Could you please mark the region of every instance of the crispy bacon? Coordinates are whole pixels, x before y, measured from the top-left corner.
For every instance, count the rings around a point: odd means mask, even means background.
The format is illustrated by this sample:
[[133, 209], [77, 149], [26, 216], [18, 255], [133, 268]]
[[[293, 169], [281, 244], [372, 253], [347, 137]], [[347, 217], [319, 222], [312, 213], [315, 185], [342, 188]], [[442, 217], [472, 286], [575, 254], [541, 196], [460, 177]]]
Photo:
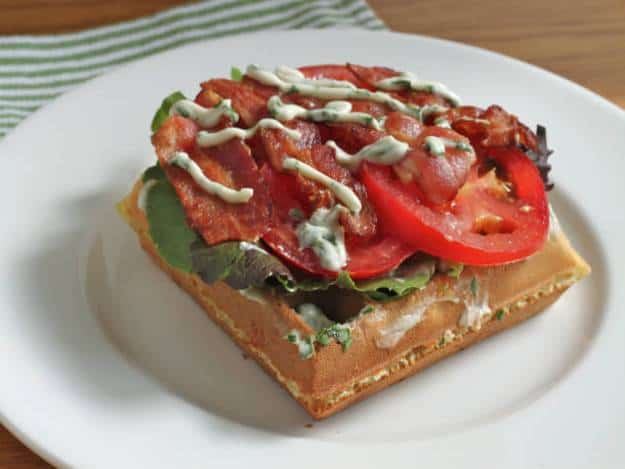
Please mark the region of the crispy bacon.
[[[179, 116], [172, 116], [164, 123], [152, 138], [159, 160], [185, 209], [189, 224], [201, 233], [207, 243], [213, 244], [228, 240], [256, 240], [268, 229], [270, 217], [270, 200], [258, 169], [249, 149], [242, 141], [234, 139], [218, 146], [205, 149], [197, 147], [195, 139], [198, 130], [196, 124], [189, 120]], [[196, 184], [188, 173], [182, 169], [169, 164], [168, 160], [174, 151], [185, 151], [199, 165], [206, 177], [232, 188], [252, 187], [255, 193], [248, 203], [240, 204], [230, 204], [213, 195], [209, 194]]]
[[446, 114], [446, 118], [450, 122], [453, 129], [470, 139], [475, 146], [483, 147], [514, 146], [522, 145], [528, 149], [536, 151], [538, 146], [536, 135], [513, 115], [496, 105], [492, 105], [485, 110], [472, 106], [463, 106], [449, 110]]

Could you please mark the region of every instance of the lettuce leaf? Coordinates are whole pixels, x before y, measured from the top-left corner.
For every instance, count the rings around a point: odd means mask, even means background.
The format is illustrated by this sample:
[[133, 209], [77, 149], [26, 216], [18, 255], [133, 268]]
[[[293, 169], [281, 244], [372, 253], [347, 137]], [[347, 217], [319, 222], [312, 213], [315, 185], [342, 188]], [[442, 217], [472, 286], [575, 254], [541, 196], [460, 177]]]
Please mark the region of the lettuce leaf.
[[549, 179], [549, 173], [552, 167], [548, 160], [553, 151], [554, 150], [549, 149], [547, 143], [547, 131], [545, 127], [541, 125], [537, 125], [536, 132], [538, 143], [538, 147], [536, 152], [530, 150], [525, 152], [535, 165], [539, 171], [545, 187], [546, 192], [552, 190], [555, 184]]
[[230, 74], [231, 80], [239, 82], [242, 81], [244, 75], [242, 71], [238, 68], [234, 66], [232, 66], [230, 72]]
[[165, 259], [167, 263], [186, 272], [191, 272], [191, 265], [190, 245], [199, 237], [187, 224], [185, 212], [174, 189], [166, 179], [157, 180], [155, 185], [150, 188], [146, 200], [146, 215], [149, 227], [149, 233], [161, 256]]
[[165, 98], [162, 102], [160, 106], [157, 110], [152, 120], [151, 125], [151, 129], [153, 133], [157, 131], [163, 123], [169, 116], [170, 109], [176, 102], [187, 98], [180, 91], [176, 91], [171, 94]]
[[145, 183], [151, 180], [166, 180], [166, 174], [158, 162], [155, 165], [148, 168], [144, 171], [142, 178], [142, 182]]
[[235, 289], [271, 286], [280, 288], [289, 293], [319, 291], [333, 287], [358, 291], [376, 301], [383, 302], [398, 298], [426, 285], [435, 271], [434, 259], [414, 259], [406, 261], [389, 276], [355, 282], [347, 272], [341, 272], [336, 279], [312, 278], [296, 278], [280, 259], [257, 244], [248, 242], [230, 241], [211, 246], [207, 245], [187, 223], [185, 212], [174, 190], [161, 167], [157, 164], [144, 171], [143, 181], [156, 180], [156, 184], [149, 191], [146, 202], [146, 214], [149, 226], [149, 233], [162, 257], [171, 265], [184, 271], [197, 273], [208, 284], [222, 280]]
[[285, 282], [293, 282], [293, 276], [286, 266], [275, 257], [256, 244], [247, 242], [231, 241], [209, 246], [199, 240], [191, 246], [191, 252], [192, 270], [200, 276], [205, 282], [210, 284], [219, 280], [223, 280], [234, 289], [244, 289], [252, 286], [257, 287], [266, 286], [269, 279], [273, 277], [279, 277]]
[[339, 287], [358, 291], [368, 296], [372, 299], [379, 302], [383, 302], [399, 298], [411, 292], [416, 289], [422, 288], [428, 283], [435, 271], [435, 261], [432, 259], [421, 260], [409, 259], [396, 269], [393, 275], [357, 282], [352, 279], [347, 272], [341, 272], [337, 278], [336, 285]]

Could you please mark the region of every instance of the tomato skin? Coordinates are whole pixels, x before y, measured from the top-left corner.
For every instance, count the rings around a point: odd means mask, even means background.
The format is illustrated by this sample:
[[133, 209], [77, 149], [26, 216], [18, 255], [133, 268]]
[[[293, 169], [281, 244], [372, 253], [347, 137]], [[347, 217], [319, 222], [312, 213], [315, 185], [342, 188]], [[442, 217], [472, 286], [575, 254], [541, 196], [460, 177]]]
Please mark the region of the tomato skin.
[[[523, 153], [515, 149], [503, 147], [489, 150], [487, 154], [507, 175], [514, 187], [518, 202], [510, 206], [509, 213], [500, 212], [514, 227], [513, 231], [484, 235], [471, 231], [461, 216], [450, 209], [438, 211], [420, 203], [409, 190], [402, 187], [389, 168], [366, 163], [362, 167], [361, 178], [367, 189], [369, 197], [378, 211], [378, 216], [388, 233], [395, 235], [418, 250], [449, 260], [477, 266], [487, 266], [507, 263], [524, 259], [538, 250], [546, 239], [549, 221], [549, 213], [543, 184], [537, 169]], [[470, 206], [474, 204], [488, 202], [495, 207], [508, 207], [481, 191], [476, 191], [466, 200], [460, 200], [461, 205]], [[531, 206], [531, 213], [526, 213], [518, 209], [523, 205]]]
[[447, 139], [458, 142], [468, 143], [467, 139], [450, 129], [428, 126], [415, 138], [414, 148], [410, 150], [404, 158], [393, 167], [405, 182], [409, 180], [414, 181], [418, 187], [421, 200], [431, 205], [440, 205], [452, 199], [466, 180], [472, 165], [476, 162], [475, 153], [455, 148], [445, 148], [445, 154], [440, 156], [434, 156], [425, 149], [425, 142], [428, 137], [434, 137]]

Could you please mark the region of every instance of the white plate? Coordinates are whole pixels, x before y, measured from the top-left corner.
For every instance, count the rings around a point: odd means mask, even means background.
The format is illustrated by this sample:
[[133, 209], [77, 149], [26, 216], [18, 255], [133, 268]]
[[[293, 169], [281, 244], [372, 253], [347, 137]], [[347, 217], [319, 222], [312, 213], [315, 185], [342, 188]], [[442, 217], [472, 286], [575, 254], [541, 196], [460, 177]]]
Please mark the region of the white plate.
[[[20, 125], [0, 146], [4, 174], [0, 202], [5, 228], [0, 235], [0, 409], [3, 423], [43, 457], [55, 463], [84, 467], [319, 467], [323, 462], [342, 467], [454, 467], [621, 466], [625, 463], [625, 329], [623, 276], [625, 236], [625, 112], [578, 86], [539, 69], [499, 55], [454, 43], [408, 35], [351, 31], [304, 31], [262, 34], [191, 45], [138, 62], [97, 79], [55, 101]], [[472, 104], [499, 103], [533, 126], [537, 121], [548, 126], [556, 186], [550, 197], [569, 236], [594, 269], [593, 275], [574, 287], [544, 315], [458, 355], [309, 429], [310, 418], [206, 317], [196, 305], [146, 259], [129, 229], [117, 218], [112, 205], [123, 196], [142, 169], [153, 161], [147, 128], [157, 103], [175, 88], [193, 95], [201, 79], [228, 74], [230, 66], [262, 61], [264, 65], [340, 62], [393, 65], [446, 83]]]

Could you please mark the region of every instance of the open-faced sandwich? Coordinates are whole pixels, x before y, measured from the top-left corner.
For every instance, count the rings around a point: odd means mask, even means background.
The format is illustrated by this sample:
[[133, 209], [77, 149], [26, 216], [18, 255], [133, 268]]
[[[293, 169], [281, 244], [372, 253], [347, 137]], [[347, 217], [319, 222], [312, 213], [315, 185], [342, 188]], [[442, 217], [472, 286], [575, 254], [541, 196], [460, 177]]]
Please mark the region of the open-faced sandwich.
[[163, 270], [199, 302], [206, 312], [315, 418], [323, 418], [447, 356], [542, 311], [591, 269], [570, 246], [547, 201], [549, 163], [545, 129], [539, 126], [535, 133], [497, 105], [485, 109], [460, 105], [459, 98], [444, 85], [386, 68], [347, 64], [292, 68], [281, 66], [272, 71], [251, 64], [245, 73], [232, 69], [232, 79], [212, 79], [203, 83], [194, 101], [177, 92], [167, 97], [154, 117], [152, 141], [159, 161], [144, 172], [129, 195], [118, 205], [121, 214], [139, 236], [141, 244]]

